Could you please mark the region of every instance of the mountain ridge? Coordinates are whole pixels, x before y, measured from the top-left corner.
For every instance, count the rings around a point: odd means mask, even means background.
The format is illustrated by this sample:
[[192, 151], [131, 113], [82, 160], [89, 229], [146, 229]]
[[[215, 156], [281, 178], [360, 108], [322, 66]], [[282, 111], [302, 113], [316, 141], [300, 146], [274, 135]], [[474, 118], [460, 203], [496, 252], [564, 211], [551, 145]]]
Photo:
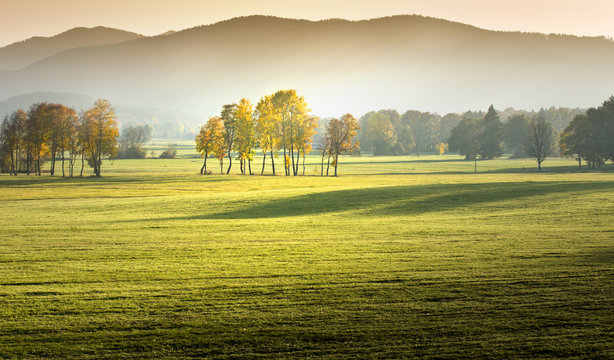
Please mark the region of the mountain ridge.
[[110, 28], [102, 26], [91, 27], [93, 28], [81, 27], [75, 27], [53, 36], [48, 37], [36, 36], [17, 42], [10, 44], [0, 48], [0, 69], [5, 70], [18, 70], [46, 58], [63, 52], [69, 50], [83, 47], [104, 45], [117, 43], [137, 39], [143, 37], [139, 34], [119, 29]]
[[44, 59], [18, 71], [0, 74], [0, 80], [12, 86], [0, 89], [0, 98], [42, 90], [91, 94], [137, 107], [158, 106], [209, 115], [217, 113], [223, 104], [247, 97], [255, 102], [262, 96], [282, 88], [296, 88], [319, 115], [336, 116], [344, 112], [363, 113], [377, 108], [416, 109], [443, 113], [485, 108], [493, 102], [498, 106], [530, 109], [551, 106], [584, 107], [594, 105], [614, 92], [614, 42], [602, 37], [491, 31], [460, 23], [414, 15], [406, 15], [358, 21], [334, 19], [317, 21], [288, 19], [266, 16], [254, 16], [235, 18], [213, 24], [198, 26], [162, 36], [146, 37], [115, 44], [68, 50]]

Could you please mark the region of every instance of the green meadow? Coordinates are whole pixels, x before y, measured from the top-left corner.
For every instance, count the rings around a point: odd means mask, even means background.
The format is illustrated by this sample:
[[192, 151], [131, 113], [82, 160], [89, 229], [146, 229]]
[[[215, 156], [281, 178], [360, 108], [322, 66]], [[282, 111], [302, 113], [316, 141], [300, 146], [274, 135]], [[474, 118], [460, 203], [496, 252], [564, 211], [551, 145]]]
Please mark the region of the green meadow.
[[[596, 171], [577, 170], [577, 162], [552, 158], [544, 162], [545, 171], [538, 173], [530, 159], [478, 161], [476, 174], [473, 163], [455, 155], [390, 157], [342, 157], [338, 177], [319, 177], [319, 156], [308, 158], [305, 177], [220, 175], [217, 161], [208, 160], [213, 175], [198, 175], [201, 163], [187, 144], [179, 144], [179, 159], [105, 160], [100, 179], [0, 175], [0, 358], [317, 358], [614, 358], [614, 173], [611, 163]], [[261, 158], [257, 158], [252, 171], [260, 173]], [[167, 146], [160, 142], [158, 154]]]

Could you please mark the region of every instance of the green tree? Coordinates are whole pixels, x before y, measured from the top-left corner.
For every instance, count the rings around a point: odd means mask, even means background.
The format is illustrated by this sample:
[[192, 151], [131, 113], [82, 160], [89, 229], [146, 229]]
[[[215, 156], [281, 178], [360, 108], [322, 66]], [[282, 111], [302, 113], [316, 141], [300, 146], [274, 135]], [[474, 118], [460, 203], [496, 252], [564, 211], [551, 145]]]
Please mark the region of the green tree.
[[542, 118], [537, 118], [539, 119], [531, 121], [528, 133], [525, 142], [525, 150], [526, 154], [536, 159], [538, 166], [538, 170], [541, 171], [541, 163], [553, 152], [555, 144], [555, 131], [552, 123]]
[[525, 142], [532, 122], [523, 114], [516, 114], [507, 119], [502, 128], [503, 139], [506, 150], [512, 153], [514, 158], [521, 158], [526, 156], [525, 147]]
[[146, 157], [146, 152], [143, 147], [152, 137], [153, 130], [150, 125], [147, 124], [141, 125], [132, 126], [122, 129], [120, 138], [119, 139], [119, 150], [116, 158], [122, 158], [126, 159], [130, 158], [141, 159]]
[[434, 140], [436, 131], [436, 123], [438, 120], [438, 116], [428, 113], [429, 112], [423, 113], [418, 111], [410, 110], [403, 114], [401, 121], [409, 125], [412, 133], [415, 144], [414, 146], [414, 150], [419, 157], [420, 152], [425, 152], [431, 150], [434, 146]]
[[373, 154], [377, 156], [382, 155], [388, 155], [393, 153], [394, 146], [396, 143], [396, 136], [394, 131], [394, 127], [388, 115], [378, 112], [371, 112], [361, 117], [361, 142], [365, 148], [373, 152]]
[[493, 159], [499, 157], [503, 154], [502, 129], [502, 123], [493, 105], [491, 105], [483, 119], [479, 122], [478, 152], [483, 159]]
[[465, 160], [475, 160], [478, 152], [478, 136], [479, 126], [477, 118], [463, 117], [463, 118], [456, 127], [452, 129], [450, 137], [447, 141], [450, 152], [455, 152], [465, 156]]

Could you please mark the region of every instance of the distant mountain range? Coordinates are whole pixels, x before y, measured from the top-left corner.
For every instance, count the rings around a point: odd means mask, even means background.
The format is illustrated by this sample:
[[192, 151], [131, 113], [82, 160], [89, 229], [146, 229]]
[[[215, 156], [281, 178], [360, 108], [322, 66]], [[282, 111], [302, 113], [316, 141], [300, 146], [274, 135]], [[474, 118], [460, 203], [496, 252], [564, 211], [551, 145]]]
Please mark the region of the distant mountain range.
[[[530, 110], [550, 106], [588, 107], [597, 105], [614, 93], [614, 42], [604, 38], [489, 31], [458, 23], [419, 16], [407, 15], [361, 21], [329, 20], [316, 22], [261, 16], [250, 16], [151, 37], [104, 28], [74, 29], [52, 38], [35, 38], [0, 49], [0, 77], [0, 100], [23, 94], [45, 91], [88, 95], [93, 98], [104, 97], [113, 103], [136, 108], [155, 108], [211, 116], [218, 113], [223, 105], [247, 97], [256, 103], [261, 96], [285, 88], [294, 88], [304, 95], [316, 115], [327, 116], [350, 112], [358, 116], [370, 110], [393, 108], [402, 112], [411, 109], [443, 113], [483, 109], [492, 104], [499, 108], [512, 107]], [[91, 35], [100, 32], [108, 35]]]
[[19, 70], [45, 58], [69, 50], [78, 48], [114, 44], [115, 44], [144, 37], [135, 33], [103, 27], [87, 28], [79, 27], [67, 31], [52, 37], [35, 37], [0, 48], [0, 69], [5, 70]]

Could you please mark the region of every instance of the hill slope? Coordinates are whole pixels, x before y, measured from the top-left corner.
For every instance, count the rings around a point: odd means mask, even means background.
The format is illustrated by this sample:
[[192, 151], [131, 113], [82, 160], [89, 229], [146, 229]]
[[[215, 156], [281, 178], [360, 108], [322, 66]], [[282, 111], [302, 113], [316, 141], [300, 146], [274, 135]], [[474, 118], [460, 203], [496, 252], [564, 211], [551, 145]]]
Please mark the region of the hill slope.
[[614, 92], [614, 43], [602, 38], [582, 38], [571, 36], [488, 31], [457, 23], [418, 16], [400, 16], [354, 22], [342, 20], [312, 21], [250, 16], [185, 30], [173, 34], [102, 46], [74, 49], [45, 59], [19, 71], [1, 74], [0, 98], [42, 90], [89, 94], [132, 106], [170, 108], [212, 115], [218, 112], [222, 105], [247, 96], [255, 102], [261, 96], [281, 88], [295, 88], [304, 95], [316, 114], [323, 116], [351, 112], [357, 114], [380, 108], [415, 109], [444, 112], [485, 108], [492, 103], [499, 107], [511, 106], [530, 110], [544, 106], [593, 106]]
[[0, 69], [9, 70], [18, 70], [50, 56], [72, 49], [89, 46], [93, 46], [113, 44], [136, 39], [143, 36], [131, 32], [103, 27], [87, 28], [80, 27], [72, 29], [52, 37], [35, 37], [0, 48]]

